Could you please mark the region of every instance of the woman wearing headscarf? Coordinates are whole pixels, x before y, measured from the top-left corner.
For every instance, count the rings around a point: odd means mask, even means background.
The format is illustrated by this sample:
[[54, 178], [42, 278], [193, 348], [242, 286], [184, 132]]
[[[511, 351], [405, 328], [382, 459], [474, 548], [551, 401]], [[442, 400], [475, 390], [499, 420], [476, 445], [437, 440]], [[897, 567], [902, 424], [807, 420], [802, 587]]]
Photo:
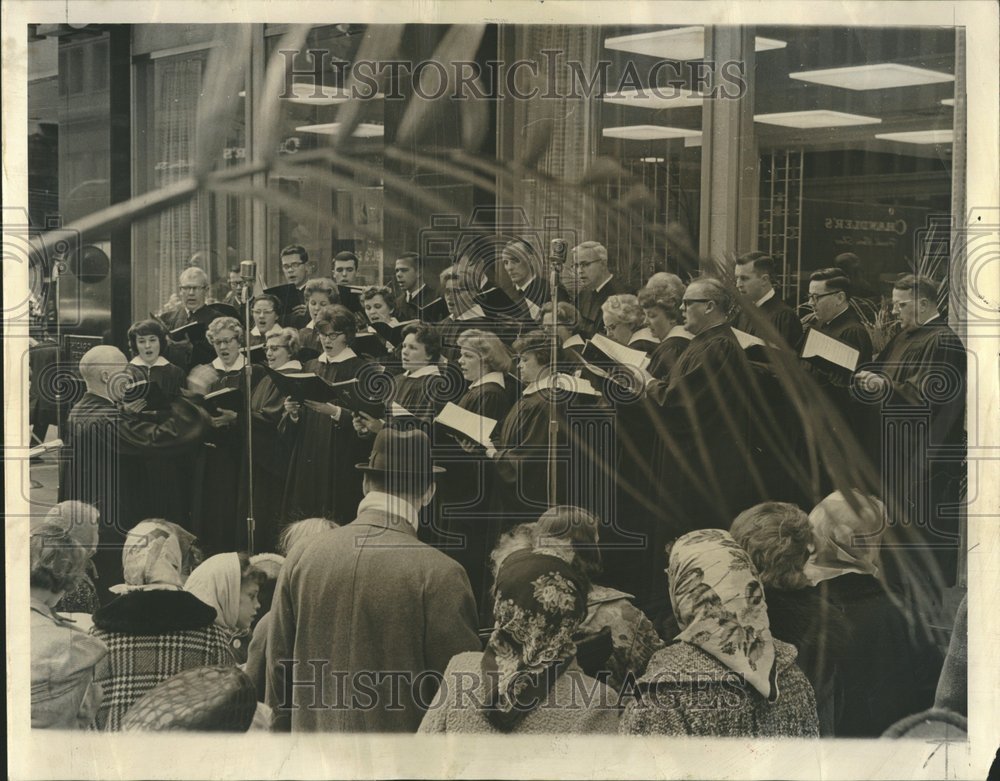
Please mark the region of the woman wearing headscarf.
[[193, 571], [185, 584], [185, 590], [216, 611], [215, 626], [223, 632], [237, 662], [241, 664], [246, 663], [250, 634], [250, 627], [260, 607], [258, 599], [259, 590], [266, 580], [264, 572], [252, 565], [248, 553], [224, 553], [213, 556], [206, 560]]
[[838, 670], [834, 731], [837, 737], [878, 737], [897, 720], [930, 706], [933, 701], [933, 688], [941, 663], [940, 654], [927, 643], [922, 642], [880, 580], [880, 545], [886, 522], [884, 505], [879, 500], [855, 490], [850, 497], [838, 490], [823, 499], [809, 515], [817, 548], [805, 566], [805, 574], [847, 623], [846, 646], [831, 660]]
[[453, 657], [444, 674], [444, 680], [421, 725], [420, 733], [468, 732], [522, 734], [615, 733], [618, 728], [617, 696], [610, 688], [584, 674], [575, 663], [576, 647], [574, 637], [585, 615], [587, 585], [561, 558], [518, 550], [507, 557], [498, 573], [494, 611], [495, 627], [483, 653], [463, 653]]
[[175, 524], [161, 520], [145, 520], [129, 532], [123, 552], [124, 583], [110, 589], [119, 596], [95, 613], [93, 634], [109, 647], [109, 656], [98, 668], [97, 679], [104, 689], [105, 697], [95, 721], [98, 728], [115, 731], [120, 729], [124, 715], [136, 700], [159, 683], [187, 669], [209, 665], [236, 664], [225, 635], [215, 625], [215, 611], [182, 589], [188, 576], [199, 562], [201, 555], [191, 534]]
[[769, 622], [773, 637], [796, 646], [798, 653], [796, 663], [809, 679], [816, 694], [821, 736], [832, 736], [834, 727], [835, 689], [835, 660], [846, 649], [849, 627], [840, 612], [822, 598], [819, 589], [812, 587], [804, 571], [807, 561], [815, 549], [813, 531], [807, 515], [796, 505], [780, 502], [764, 502], [744, 511], [737, 516], [730, 529], [732, 536], [750, 556], [763, 584]]
[[97, 548], [98, 536], [99, 512], [94, 506], [83, 502], [69, 500], [57, 504], [50, 509], [46, 515], [46, 522], [66, 529], [70, 537], [87, 551], [87, 559], [84, 572], [68, 590], [64, 592], [54, 609], [61, 613], [82, 613], [90, 615], [100, 606], [96, 583], [99, 577], [92, 560]]
[[30, 539], [30, 564], [31, 728], [86, 729], [100, 705], [102, 694], [100, 683], [95, 680], [95, 668], [106, 658], [108, 650], [104, 643], [75, 627], [73, 622], [58, 614], [54, 608], [64, 593], [72, 589], [79, 578], [84, 576], [90, 551], [74, 539], [66, 522], [68, 515], [59, 515], [32, 520]]
[[680, 536], [670, 551], [668, 564], [669, 596], [680, 631], [672, 644], [654, 654], [644, 675], [638, 680], [637, 697], [625, 706], [621, 727], [624, 734], [658, 734], [712, 737], [818, 737], [816, 705], [811, 685], [795, 664], [796, 648], [771, 636], [762, 585], [747, 553], [724, 530], [706, 529]]

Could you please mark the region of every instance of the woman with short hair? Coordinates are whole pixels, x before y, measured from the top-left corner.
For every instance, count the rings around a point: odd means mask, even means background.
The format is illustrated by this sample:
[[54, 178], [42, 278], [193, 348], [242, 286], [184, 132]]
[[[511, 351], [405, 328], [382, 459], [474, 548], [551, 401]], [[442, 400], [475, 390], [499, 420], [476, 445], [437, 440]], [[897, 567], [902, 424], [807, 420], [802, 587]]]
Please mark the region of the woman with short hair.
[[81, 631], [55, 611], [54, 607], [67, 592], [71, 591], [85, 574], [91, 551], [73, 537], [69, 512], [32, 520], [29, 543], [30, 569], [31, 727], [35, 728], [86, 729], [98, 711], [102, 696], [100, 684], [95, 681], [95, 668], [106, 658], [108, 650], [103, 642]]
[[366, 317], [371, 322], [380, 322], [394, 326], [399, 324], [395, 316], [395, 299], [390, 287], [371, 285], [363, 289], [361, 296]]
[[601, 306], [605, 335], [614, 341], [625, 346], [648, 353], [659, 343], [647, 326], [646, 315], [636, 296], [631, 294], [617, 294], [609, 297]]
[[[289, 402], [280, 426], [281, 434], [289, 439], [291, 449], [281, 518], [286, 522], [317, 516], [328, 517], [340, 523], [347, 523], [354, 519], [357, 507], [363, 495], [361, 488], [361, 473], [353, 467], [367, 458], [369, 449], [355, 431], [351, 412], [334, 403], [307, 400], [302, 403]], [[319, 357], [306, 363], [303, 369], [333, 384], [354, 380], [368, 362], [352, 350], [357, 321], [346, 307], [336, 304], [318, 315], [315, 327], [323, 351]]]
[[649, 329], [656, 343], [650, 352], [650, 363], [647, 369], [655, 379], [667, 379], [674, 364], [693, 337], [683, 326], [683, 315], [680, 310], [680, 305], [683, 294], [683, 284], [678, 295], [662, 287], [646, 287], [639, 291], [638, 300], [645, 313]]
[[172, 397], [178, 396], [185, 383], [185, 373], [183, 369], [169, 362], [165, 356], [167, 348], [167, 333], [163, 325], [155, 320], [149, 319], [134, 322], [128, 330], [128, 342], [133, 356], [126, 371], [136, 380], [155, 383], [165, 396]]
[[316, 324], [320, 313], [330, 307], [340, 303], [339, 295], [336, 284], [333, 280], [328, 278], [318, 277], [309, 280], [303, 290], [305, 303], [310, 320], [299, 332], [299, 349], [295, 356], [302, 361], [308, 361], [318, 356], [322, 351], [318, 335], [315, 330]]

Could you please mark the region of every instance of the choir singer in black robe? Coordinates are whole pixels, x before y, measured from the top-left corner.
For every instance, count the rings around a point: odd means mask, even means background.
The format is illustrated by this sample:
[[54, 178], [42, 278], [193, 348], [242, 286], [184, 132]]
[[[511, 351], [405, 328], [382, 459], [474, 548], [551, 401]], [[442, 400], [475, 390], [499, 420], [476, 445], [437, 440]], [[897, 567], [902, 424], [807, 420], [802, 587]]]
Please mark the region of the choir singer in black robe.
[[[735, 268], [736, 286], [740, 294], [749, 300], [748, 304], [757, 308], [783, 340], [787, 348], [794, 349], [799, 344], [802, 334], [802, 326], [796, 312], [781, 299], [774, 286], [775, 274], [775, 265], [773, 259], [764, 253], [754, 252], [740, 257]], [[770, 341], [746, 312], [741, 312], [735, 321], [738, 329]]]
[[[334, 403], [307, 400], [301, 404], [293, 403], [281, 424], [284, 433], [294, 441], [288, 472], [284, 501], [284, 521], [291, 522], [310, 517], [324, 517], [342, 524], [352, 522], [362, 496], [361, 473], [354, 466], [367, 458], [367, 451], [354, 428], [351, 413]], [[351, 346], [356, 330], [356, 318], [345, 306], [335, 305], [320, 313], [315, 322], [315, 329], [323, 351], [319, 357], [306, 363], [303, 368], [332, 384], [354, 380], [366, 361], [355, 353]]]
[[[196, 323], [206, 326], [218, 317], [224, 316], [239, 317], [238, 311], [225, 304], [217, 303], [210, 305], [206, 303], [209, 284], [207, 274], [199, 267], [189, 267], [179, 275], [179, 289], [181, 304], [177, 309], [162, 316], [167, 331], [173, 331], [185, 325]], [[214, 357], [214, 351], [203, 334], [195, 333], [194, 337], [184, 336], [176, 340], [169, 341], [165, 353], [166, 358], [186, 371], [195, 366], [210, 362]]]

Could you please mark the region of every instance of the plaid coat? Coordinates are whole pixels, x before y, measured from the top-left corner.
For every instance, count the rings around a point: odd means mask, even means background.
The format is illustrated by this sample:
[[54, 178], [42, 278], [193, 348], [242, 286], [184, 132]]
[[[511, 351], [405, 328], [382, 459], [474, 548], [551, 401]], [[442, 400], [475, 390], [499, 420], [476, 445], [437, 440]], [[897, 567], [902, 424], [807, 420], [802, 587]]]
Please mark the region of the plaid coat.
[[215, 610], [188, 593], [181, 591], [139, 591], [123, 595], [95, 613], [93, 634], [107, 645], [109, 652], [96, 671], [94, 680], [102, 686], [104, 697], [94, 723], [100, 729], [117, 732], [127, 711], [137, 699], [163, 681], [185, 670], [201, 666], [235, 665], [226, 634], [214, 624]]

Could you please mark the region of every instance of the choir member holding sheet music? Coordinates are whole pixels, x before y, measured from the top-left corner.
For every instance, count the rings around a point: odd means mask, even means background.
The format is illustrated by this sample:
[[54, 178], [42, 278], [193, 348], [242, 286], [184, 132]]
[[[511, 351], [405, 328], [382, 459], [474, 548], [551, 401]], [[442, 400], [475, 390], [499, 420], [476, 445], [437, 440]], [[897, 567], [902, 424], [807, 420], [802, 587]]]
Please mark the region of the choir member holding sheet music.
[[470, 387], [457, 402], [447, 405], [434, 421], [439, 424], [435, 438], [436, 464], [446, 467], [448, 478], [439, 482], [440, 527], [443, 532], [442, 548], [465, 567], [482, 616], [489, 615], [487, 557], [501, 531], [499, 520], [501, 510], [495, 484], [495, 471], [484, 452], [500, 421], [504, 419], [515, 400], [514, 384], [508, 374], [512, 367], [509, 351], [495, 334], [476, 329], [468, 329], [457, 338], [460, 351], [458, 365]]
[[638, 295], [639, 302], [645, 312], [649, 329], [658, 343], [650, 353], [650, 363], [648, 370], [655, 379], [665, 379], [679, 356], [687, 346], [693, 336], [683, 327], [683, 316], [679, 309], [685, 287], [678, 276], [661, 272], [653, 275]]
[[210, 362], [214, 357], [214, 351], [205, 338], [205, 327], [214, 319], [221, 316], [239, 317], [237, 311], [226, 304], [218, 303], [210, 305], [206, 304], [209, 285], [208, 275], [199, 267], [188, 267], [179, 275], [178, 284], [181, 305], [172, 311], [163, 315], [163, 324], [168, 333], [168, 342], [165, 357], [186, 371], [194, 366]]
[[379, 419], [360, 410], [354, 418], [356, 430], [362, 434], [375, 434], [386, 425], [406, 429], [416, 426], [428, 432], [432, 420], [444, 405], [445, 401], [441, 396], [440, 389], [443, 380], [439, 367], [441, 355], [441, 343], [439, 334], [433, 326], [422, 324], [411, 324], [403, 330], [403, 342], [400, 349], [403, 373], [394, 377], [392, 390], [386, 401], [387, 418]]
[[[361, 475], [354, 465], [367, 459], [367, 445], [362, 443], [354, 429], [351, 413], [334, 402], [305, 399], [301, 402], [290, 400], [281, 424], [282, 431], [293, 438], [294, 444], [290, 460], [284, 500], [283, 521], [290, 522], [309, 517], [324, 517], [342, 524], [352, 521], [362, 496]], [[351, 345], [355, 334], [356, 322], [352, 313], [343, 306], [335, 305], [318, 314], [315, 327], [323, 350], [321, 356], [303, 365], [304, 372], [312, 372], [332, 384], [355, 379], [366, 361], [355, 353]]]
[[[289, 453], [286, 440], [279, 436], [278, 426], [286, 410], [286, 400], [271, 375], [265, 375], [252, 390], [250, 402], [252, 420], [253, 452], [253, 506], [256, 525], [254, 540], [255, 552], [274, 551], [276, 545], [288, 466]], [[265, 347], [269, 368], [279, 373], [290, 374], [302, 371], [302, 364], [293, 357], [299, 352], [298, 331], [292, 328], [285, 328], [279, 333], [268, 336]], [[249, 489], [244, 476], [240, 492], [240, 516], [246, 517], [246, 497]], [[247, 548], [247, 540], [241, 535], [241, 550]]]
[[736, 326], [739, 330], [761, 337], [768, 336], [760, 325], [760, 320], [764, 319], [785, 343], [781, 346], [793, 349], [800, 343], [802, 332], [801, 323], [795, 311], [782, 300], [775, 289], [776, 272], [774, 260], [763, 252], [752, 252], [740, 257], [735, 267], [736, 286], [739, 293], [749, 299], [748, 305], [754, 307], [763, 318], [756, 318], [743, 309], [737, 318]]
[[609, 297], [601, 306], [605, 336], [620, 344], [649, 354], [656, 347], [658, 341], [646, 324], [646, 315], [635, 295], [627, 294], [617, 294]]
[[[215, 427], [202, 446], [194, 479], [192, 529], [207, 555], [237, 550], [246, 518], [239, 513], [239, 492], [241, 480], [241, 465], [245, 465], [246, 358], [241, 349], [245, 332], [236, 318], [222, 317], [210, 323], [206, 336], [218, 355], [212, 363], [193, 369], [192, 374], [206, 373], [211, 380], [203, 403], [210, 412], [226, 410], [232, 413], [233, 418], [228, 425]], [[251, 383], [255, 386], [264, 373], [260, 366], [253, 366]]]

